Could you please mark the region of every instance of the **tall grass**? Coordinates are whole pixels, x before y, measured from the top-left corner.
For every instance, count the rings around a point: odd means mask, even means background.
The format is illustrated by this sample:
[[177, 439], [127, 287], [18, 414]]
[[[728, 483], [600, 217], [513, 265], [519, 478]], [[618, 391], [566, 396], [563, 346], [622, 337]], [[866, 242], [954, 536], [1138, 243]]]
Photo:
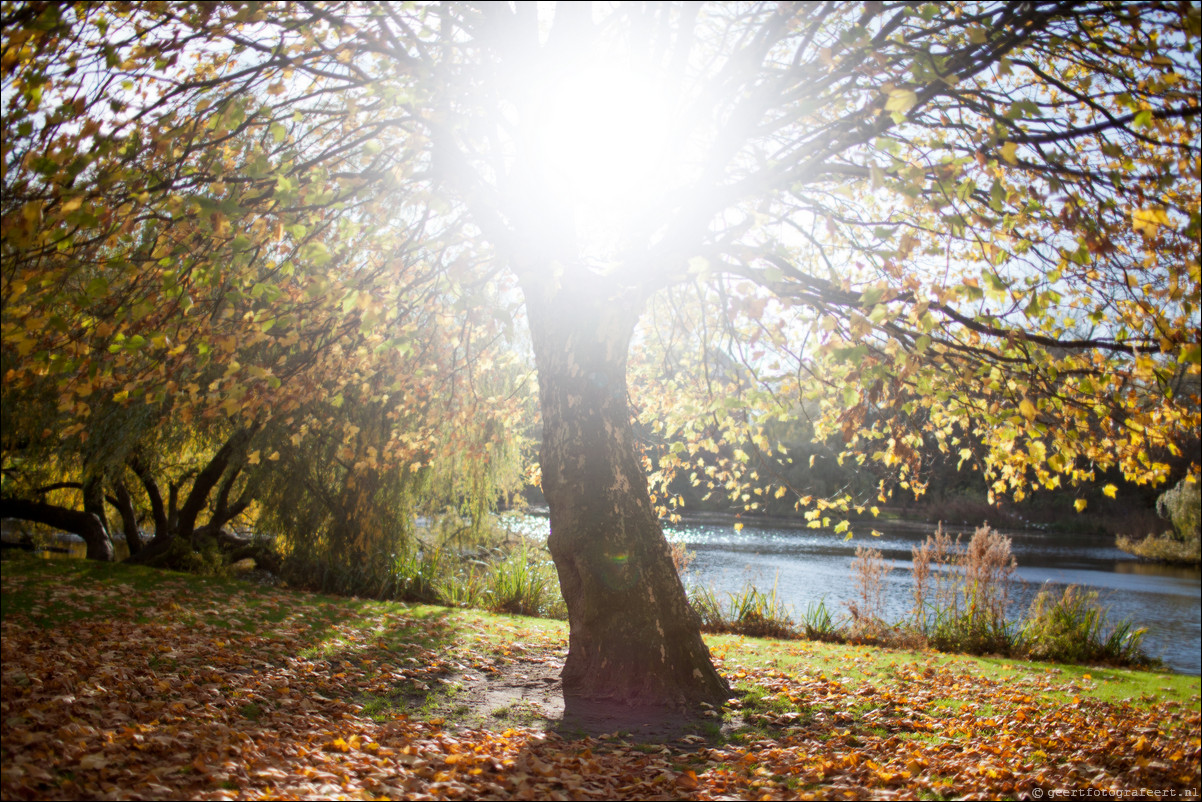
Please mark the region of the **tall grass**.
[[825, 599], [821, 599], [816, 602], [810, 602], [801, 617], [800, 625], [802, 633], [806, 639], [821, 641], [836, 642], [843, 639], [840, 631], [840, 627], [825, 604]]
[[419, 602], [436, 602], [440, 600], [437, 588], [438, 581], [445, 569], [442, 549], [424, 549], [413, 544], [393, 555], [378, 596], [385, 598]]
[[942, 651], [1081, 663], [1097, 662], [1142, 666], [1152, 663], [1141, 649], [1144, 631], [1123, 620], [1110, 625], [1095, 592], [1085, 593], [1071, 586], [1058, 596], [1043, 589], [1025, 615], [1015, 620], [1006, 617], [1015, 590], [1017, 564], [1009, 538], [985, 526], [977, 527], [967, 545], [945, 533], [941, 526], [913, 550], [913, 606], [908, 616], [897, 622], [886, 618], [884, 588], [891, 568], [877, 549], [858, 547], [851, 567], [856, 594], [847, 604], [849, 617], [837, 621], [823, 601], [811, 603], [796, 624], [786, 612], [774, 586], [768, 594], [749, 583], [722, 601], [710, 587], [691, 588], [690, 600], [706, 631], [780, 638], [804, 637], [812, 640], [870, 642], [898, 648], [933, 648]]
[[856, 556], [852, 563], [852, 570], [856, 591], [856, 597], [847, 603], [851, 618], [852, 635], [856, 637], [878, 637], [887, 627], [884, 605], [884, 586], [888, 575], [892, 568], [883, 558], [882, 554], [879, 550], [858, 545], [855, 552]]
[[934, 534], [912, 550], [914, 607], [913, 612], [915, 626], [937, 650], [973, 653], [1011, 653], [1016, 645], [1017, 629], [1007, 621], [1006, 613], [1017, 563], [1011, 552], [1011, 540], [985, 525], [977, 528], [966, 548], [961, 548], [959, 537], [953, 542], [940, 525]]
[[532, 549], [528, 541], [523, 539], [509, 555], [491, 568], [483, 594], [484, 606], [496, 612], [559, 618], [566, 618], [566, 606], [560, 590], [557, 573], [550, 559]]
[[488, 564], [473, 561], [453, 572], [445, 574], [437, 580], [435, 588], [441, 602], [448, 606], [466, 608], [484, 608], [485, 595], [488, 585]]
[[752, 637], [763, 637], [787, 639], [798, 637], [792, 618], [777, 593], [776, 582], [767, 594], [748, 582], [740, 591], [728, 593], [725, 607], [720, 601], [712, 589], [705, 586], [694, 588], [689, 601], [701, 619], [703, 629], [712, 632], [739, 634]]
[[[1144, 631], [1125, 621], [1109, 624], [1106, 611], [1098, 606], [1096, 594], [1069, 588], [1058, 597], [1044, 589], [1021, 620], [1007, 620], [1007, 608], [1013, 595], [1017, 563], [1011, 551], [1011, 540], [986, 526], [977, 527], [966, 546], [941, 528], [913, 549], [913, 608], [902, 621], [887, 620], [884, 591], [891, 568], [877, 549], [858, 547], [852, 567], [855, 596], [847, 605], [850, 616], [838, 621], [824, 601], [810, 604], [797, 622], [779, 596], [776, 581], [768, 592], [750, 583], [721, 600], [710, 587], [694, 586], [688, 595], [705, 631], [784, 639], [804, 637], [824, 641], [868, 641], [901, 648], [934, 648], [944, 651], [1063, 661], [1145, 665], [1151, 662], [1141, 650]], [[498, 529], [486, 540], [473, 540], [475, 556], [410, 539], [389, 553], [355, 563], [292, 559], [289, 581], [343, 594], [481, 608], [507, 613], [562, 618], [567, 617], [555, 567], [542, 547]], [[672, 544], [672, 557], [679, 571], [685, 571], [693, 555], [680, 544]], [[439, 528], [463, 543], [463, 529]]]

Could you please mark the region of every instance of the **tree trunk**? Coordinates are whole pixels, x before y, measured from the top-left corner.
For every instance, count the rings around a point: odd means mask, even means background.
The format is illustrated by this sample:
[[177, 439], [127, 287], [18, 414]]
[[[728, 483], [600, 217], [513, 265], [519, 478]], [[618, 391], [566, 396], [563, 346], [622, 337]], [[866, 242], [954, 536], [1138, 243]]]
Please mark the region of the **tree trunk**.
[[86, 558], [104, 561], [113, 561], [113, 547], [107, 532], [95, 514], [43, 503], [17, 499], [5, 498], [0, 500], [0, 517], [9, 517], [43, 524], [78, 535], [85, 541], [87, 547]]
[[139, 552], [142, 546], [141, 535], [137, 523], [137, 518], [132, 498], [123, 480], [119, 480], [114, 483], [115, 499], [113, 499], [122, 519], [122, 526], [129, 552], [129, 556], [134, 556]]
[[[99, 523], [105, 541], [108, 541], [107, 547], [98, 545], [94, 550], [92, 543], [88, 541], [88, 559], [113, 560], [113, 549], [109, 532], [111, 531], [105, 508], [104, 481], [103, 475], [98, 473], [89, 473], [85, 467], [85, 478], [82, 485], [83, 504], [84, 512], [95, 516]], [[80, 533], [86, 540], [88, 538]], [[98, 556], [93, 556], [94, 551]]]
[[543, 432], [541, 456], [542, 487], [552, 515], [549, 543], [568, 610], [570, 627], [569, 655], [562, 675], [566, 715], [587, 715], [600, 709], [635, 714], [696, 709], [700, 703], [721, 704], [731, 689], [716, 671], [700, 635], [699, 619], [690, 606], [653, 508], [635, 447], [626, 387], [627, 352], [642, 301], [615, 296], [615, 289], [600, 277], [588, 272], [548, 295], [538, 286], [525, 292], [539, 379]]

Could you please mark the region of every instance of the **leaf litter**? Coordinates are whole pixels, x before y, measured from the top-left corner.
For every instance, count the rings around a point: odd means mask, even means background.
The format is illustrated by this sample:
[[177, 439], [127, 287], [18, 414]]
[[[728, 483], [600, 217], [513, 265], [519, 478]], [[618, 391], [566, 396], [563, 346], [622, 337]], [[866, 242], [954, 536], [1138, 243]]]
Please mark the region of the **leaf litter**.
[[[564, 627], [525, 619], [343, 599], [174, 577], [137, 589], [77, 573], [22, 575], [6, 566], [3, 578], [2, 789], [4, 799], [663, 799], [1028, 798], [1058, 790], [1195, 795], [1199, 789], [1200, 728], [1198, 699], [1099, 699], [1090, 673], [1068, 684], [1041, 668], [995, 677], [971, 675], [930, 656], [851, 676], [861, 658], [849, 651], [846, 676], [804, 658], [785, 669], [753, 660], [741, 640], [714, 649], [716, 665], [740, 692], [730, 708], [674, 731], [624, 722], [610, 732], [579, 732], [563, 721], [558, 675], [567, 647]], [[784, 653], [802, 646], [746, 640]]]

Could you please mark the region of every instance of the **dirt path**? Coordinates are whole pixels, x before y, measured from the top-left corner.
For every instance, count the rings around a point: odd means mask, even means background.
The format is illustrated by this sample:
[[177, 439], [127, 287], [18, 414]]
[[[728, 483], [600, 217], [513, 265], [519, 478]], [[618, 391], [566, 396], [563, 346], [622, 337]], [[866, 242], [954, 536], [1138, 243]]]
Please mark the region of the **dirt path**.
[[500, 662], [488, 671], [472, 670], [444, 677], [441, 681], [447, 689], [445, 697], [436, 707], [436, 712], [457, 730], [519, 726], [556, 732], [568, 737], [587, 735], [620, 737], [638, 741], [657, 742], [680, 741], [691, 743], [717, 738], [742, 725], [739, 716], [727, 716], [725, 722], [718, 712], [691, 719], [645, 715], [616, 714], [612, 708], [585, 710], [566, 718], [561, 677], [566, 651], [541, 654], [530, 653], [516, 660]]

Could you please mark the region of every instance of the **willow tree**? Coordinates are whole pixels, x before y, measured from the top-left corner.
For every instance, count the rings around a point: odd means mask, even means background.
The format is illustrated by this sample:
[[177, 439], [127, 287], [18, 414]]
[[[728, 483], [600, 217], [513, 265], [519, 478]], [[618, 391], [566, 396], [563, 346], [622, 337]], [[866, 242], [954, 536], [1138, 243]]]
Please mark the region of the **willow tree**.
[[[516, 408], [508, 371], [494, 346], [501, 322], [461, 307], [453, 265], [465, 259], [435, 212], [393, 215], [415, 192], [390, 173], [396, 159], [347, 145], [341, 116], [297, 122], [299, 96], [265, 106], [280, 90], [250, 82], [230, 93], [227, 68], [170, 20], [139, 15], [134, 7], [33, 4], [3, 5], [4, 165], [0, 371], [4, 374], [1, 513], [75, 532], [86, 539], [89, 558], [113, 560], [108, 505], [118, 513], [132, 552], [138, 550], [138, 517], [152, 521], [154, 539], [133, 560], [159, 559], [173, 544], [191, 548], [249, 511], [272, 516], [277, 537], [325, 544], [352, 565], [389, 554], [412, 529], [414, 488], [429, 484], [431, 469], [451, 477], [436, 496], [486, 486], [505, 467], [480, 464], [479, 451], [496, 447]], [[370, 241], [355, 243], [364, 227], [370, 227]], [[205, 91], [214, 82], [225, 94]]]
[[[1021, 494], [1030, 485], [1088, 481], [1098, 467], [1118, 466], [1133, 481], [1161, 481], [1180, 436], [1198, 429], [1197, 399], [1182, 392], [1198, 369], [1198, 8], [1188, 3], [1063, 2], [919, 4], [905, 3], [519, 4], [326, 3], [147, 7], [127, 12], [145, 40], [126, 57], [142, 64], [174, 49], [218, 63], [204, 81], [174, 82], [166, 98], [263, 93], [263, 119], [285, 108], [308, 152], [392, 154], [388, 173], [459, 225], [462, 288], [517, 282], [537, 366], [542, 423], [541, 482], [551, 510], [550, 542], [572, 625], [563, 687], [569, 711], [595, 702], [638, 710], [721, 702], [729, 688], [713, 668], [670, 558], [647, 482], [647, 467], [667, 472], [713, 455], [708, 481], [775, 494], [770, 463], [780, 456], [760, 424], [821, 403], [818, 433], [841, 432], [850, 450], [892, 469], [902, 483], [918, 483], [924, 437], [991, 474], [997, 490]], [[637, 405], [658, 433], [675, 441], [658, 464], [645, 465], [633, 431], [628, 359], [637, 356]], [[756, 453], [711, 447], [731, 432], [747, 433]], [[693, 363], [697, 372], [677, 377], [671, 368]], [[812, 499], [819, 526], [830, 511]], [[658, 363], [644, 358], [663, 342]]]

